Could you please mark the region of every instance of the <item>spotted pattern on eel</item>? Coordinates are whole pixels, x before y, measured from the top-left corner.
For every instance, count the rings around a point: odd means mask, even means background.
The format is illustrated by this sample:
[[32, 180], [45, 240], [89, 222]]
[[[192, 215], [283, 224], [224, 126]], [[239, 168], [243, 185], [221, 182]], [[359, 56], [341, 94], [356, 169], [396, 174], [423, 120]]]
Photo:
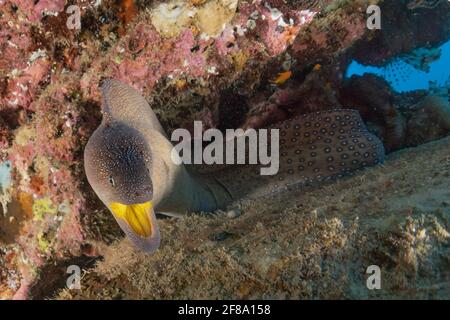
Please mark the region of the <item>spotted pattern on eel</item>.
[[236, 200], [246, 196], [267, 195], [291, 187], [298, 187], [310, 183], [319, 182], [339, 178], [354, 172], [359, 169], [383, 162], [385, 153], [383, 145], [379, 139], [367, 130], [358, 112], [354, 110], [341, 109], [302, 115], [271, 126], [267, 129], [279, 129], [280, 142], [279, 146], [280, 158], [280, 165], [278, 173], [273, 176], [266, 176], [260, 175], [260, 165], [236, 165], [216, 173], [214, 179], [223, 187], [232, 200]]

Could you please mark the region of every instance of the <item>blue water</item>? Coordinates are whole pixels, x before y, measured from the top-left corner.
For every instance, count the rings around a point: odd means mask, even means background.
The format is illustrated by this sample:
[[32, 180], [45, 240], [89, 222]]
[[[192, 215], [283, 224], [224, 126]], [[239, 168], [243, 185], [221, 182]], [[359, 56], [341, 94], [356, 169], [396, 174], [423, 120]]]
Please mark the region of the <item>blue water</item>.
[[0, 163], [0, 192], [2, 192], [10, 187], [11, 183], [11, 163], [10, 161], [7, 161]]
[[437, 87], [450, 87], [450, 40], [438, 48], [441, 52], [440, 57], [435, 61], [428, 64], [429, 68], [428, 72], [419, 69], [408, 63], [404, 57], [399, 57], [391, 59], [386, 65], [381, 67], [367, 66], [361, 64], [353, 60], [346, 72], [346, 78], [349, 78], [353, 75], [363, 75], [366, 73], [374, 74], [383, 78], [389, 83], [396, 92], [402, 93], [421, 89], [430, 90], [430, 86]]

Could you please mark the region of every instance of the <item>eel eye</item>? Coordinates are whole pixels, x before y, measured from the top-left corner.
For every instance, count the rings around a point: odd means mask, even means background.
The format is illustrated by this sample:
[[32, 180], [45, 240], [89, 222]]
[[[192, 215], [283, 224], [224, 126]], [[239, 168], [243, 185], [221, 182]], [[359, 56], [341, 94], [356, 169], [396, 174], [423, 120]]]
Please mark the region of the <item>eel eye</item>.
[[115, 186], [115, 182], [112, 176], [110, 176], [109, 178], [109, 182], [114, 188]]

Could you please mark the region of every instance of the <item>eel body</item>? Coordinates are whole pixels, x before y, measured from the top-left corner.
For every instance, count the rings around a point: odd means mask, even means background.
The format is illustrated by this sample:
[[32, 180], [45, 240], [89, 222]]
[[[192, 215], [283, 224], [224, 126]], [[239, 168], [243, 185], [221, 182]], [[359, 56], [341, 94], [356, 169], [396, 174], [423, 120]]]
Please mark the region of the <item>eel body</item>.
[[[102, 110], [104, 119], [91, 138], [85, 150], [85, 164], [87, 177], [96, 194], [114, 214], [119, 223], [127, 234], [131, 231], [117, 215], [118, 203], [141, 206], [140, 202], [149, 201], [156, 212], [171, 215], [180, 215], [190, 212], [209, 212], [225, 208], [231, 203], [244, 197], [260, 196], [287, 188], [341, 177], [362, 168], [380, 163], [384, 158], [384, 149], [380, 139], [368, 132], [358, 112], [353, 110], [332, 110], [299, 116], [267, 128], [268, 137], [267, 141], [271, 141], [272, 129], [277, 129], [279, 148], [279, 169], [276, 175], [261, 175], [261, 168], [266, 166], [250, 164], [221, 166], [221, 170], [216, 170], [206, 173], [200, 173], [182, 164], [176, 164], [171, 157], [173, 146], [151, 108], [142, 96], [131, 87], [116, 80], [106, 80], [102, 86], [104, 100]], [[135, 231], [147, 235], [153, 233], [138, 216], [131, 215], [127, 216], [135, 227]], [[110, 172], [115, 172], [121, 182], [121, 192], [117, 191], [118, 187], [105, 182]], [[142, 245], [133, 233], [130, 238], [141, 248], [153, 250], [160, 243], [155, 240], [151, 246]], [[141, 185], [145, 185], [146, 196], [139, 190]], [[116, 166], [131, 166], [122, 170]], [[151, 228], [155, 227], [156, 222], [151, 222]], [[142, 175], [134, 168], [140, 168]], [[129, 212], [124, 209], [122, 216]], [[117, 133], [115, 138], [111, 133]]]

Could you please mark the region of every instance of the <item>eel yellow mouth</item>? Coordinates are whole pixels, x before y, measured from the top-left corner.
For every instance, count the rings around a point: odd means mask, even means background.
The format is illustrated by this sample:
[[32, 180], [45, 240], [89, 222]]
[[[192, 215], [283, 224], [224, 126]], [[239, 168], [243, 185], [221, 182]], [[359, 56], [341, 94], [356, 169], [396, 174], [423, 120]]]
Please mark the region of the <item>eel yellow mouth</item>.
[[110, 203], [110, 207], [113, 213], [116, 217], [124, 220], [136, 234], [144, 238], [149, 238], [152, 234], [152, 226], [150, 218], [152, 207], [152, 201], [138, 204], [125, 205], [117, 202]]

